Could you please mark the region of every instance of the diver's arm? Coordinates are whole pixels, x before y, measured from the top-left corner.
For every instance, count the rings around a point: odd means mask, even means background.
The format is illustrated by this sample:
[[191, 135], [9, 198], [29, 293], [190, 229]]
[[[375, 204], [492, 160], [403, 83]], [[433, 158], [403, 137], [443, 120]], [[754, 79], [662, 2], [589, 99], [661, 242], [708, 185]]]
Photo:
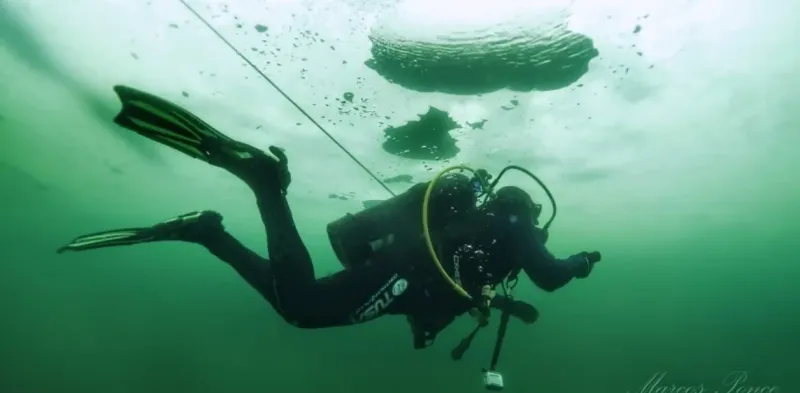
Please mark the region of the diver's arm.
[[546, 291], [551, 292], [561, 288], [574, 278], [583, 278], [587, 277], [594, 263], [599, 260], [599, 254], [582, 252], [565, 259], [558, 259], [546, 249], [544, 242], [544, 237], [537, 233], [533, 240], [527, 242], [526, 252], [517, 253], [519, 266], [523, 269], [528, 277], [540, 288]]

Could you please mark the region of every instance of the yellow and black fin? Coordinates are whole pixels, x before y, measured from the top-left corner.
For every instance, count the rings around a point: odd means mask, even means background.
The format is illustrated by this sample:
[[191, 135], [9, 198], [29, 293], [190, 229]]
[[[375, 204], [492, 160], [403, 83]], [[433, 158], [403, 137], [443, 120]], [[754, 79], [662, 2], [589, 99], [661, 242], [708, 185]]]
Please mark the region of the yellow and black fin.
[[125, 128], [133, 131], [156, 142], [166, 145], [194, 158], [209, 162], [214, 151], [218, 151], [226, 144], [236, 144], [236, 142], [220, 132], [187, 110], [166, 100], [145, 92], [129, 87], [117, 84], [114, 88], [122, 104], [122, 108], [114, 119], [115, 123]]

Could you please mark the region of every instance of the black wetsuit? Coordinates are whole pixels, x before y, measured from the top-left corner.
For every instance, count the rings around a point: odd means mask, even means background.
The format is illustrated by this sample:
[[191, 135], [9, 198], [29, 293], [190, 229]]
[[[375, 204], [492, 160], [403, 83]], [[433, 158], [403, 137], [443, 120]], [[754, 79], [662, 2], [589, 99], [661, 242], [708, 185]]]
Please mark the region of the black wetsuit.
[[[421, 237], [409, 242], [398, 242], [397, 249], [387, 249], [368, 263], [352, 267], [323, 278], [316, 278], [311, 258], [297, 231], [285, 196], [278, 189], [254, 189], [259, 209], [267, 232], [269, 261], [248, 249], [227, 232], [217, 233], [200, 242], [219, 258], [229, 264], [272, 305], [285, 320], [299, 328], [320, 328], [360, 323], [386, 314], [407, 315], [414, 328], [434, 335], [457, 316], [474, 306], [445, 283], [428, 255]], [[545, 249], [543, 237], [530, 221], [513, 223], [500, 215], [477, 211], [474, 207], [476, 197], [468, 178], [458, 175], [445, 180], [431, 201], [431, 229], [441, 260], [451, 275], [460, 277], [463, 286], [473, 293], [488, 278], [490, 284], [500, 283], [514, 267], [520, 267], [541, 288], [552, 291], [569, 282], [585, 264], [584, 259], [558, 260]], [[427, 183], [420, 183], [408, 190], [404, 195], [414, 201], [408, 207], [409, 211], [397, 211], [398, 217], [420, 217], [422, 196]], [[459, 271], [455, 270], [453, 260], [459, 260]]]

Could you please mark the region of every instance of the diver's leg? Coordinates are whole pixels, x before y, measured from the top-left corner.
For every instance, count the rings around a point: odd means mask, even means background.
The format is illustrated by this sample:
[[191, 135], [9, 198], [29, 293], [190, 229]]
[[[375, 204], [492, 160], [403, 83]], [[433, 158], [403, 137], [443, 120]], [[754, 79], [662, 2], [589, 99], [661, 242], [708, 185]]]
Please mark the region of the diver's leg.
[[[287, 315], [309, 313], [302, 308], [310, 305], [305, 300], [311, 292], [324, 291], [315, 281], [314, 268], [308, 252], [297, 231], [285, 195], [291, 179], [285, 154], [278, 147], [270, 147], [268, 153], [227, 137], [188, 111], [168, 101], [144, 92], [126, 86], [114, 86], [122, 104], [122, 109], [114, 120], [118, 124], [152, 140], [171, 147], [183, 153], [224, 169], [241, 179], [253, 190], [266, 229], [269, 257], [269, 268], [262, 271], [260, 280], [272, 281], [269, 293], [275, 294], [274, 306], [288, 319], [293, 319]], [[357, 288], [358, 282], [348, 282], [349, 288], [341, 288], [346, 291]], [[240, 275], [245, 270], [239, 265]], [[247, 277], [248, 282], [255, 282]]]
[[117, 85], [114, 89], [123, 105], [114, 122], [151, 140], [171, 147], [176, 150], [224, 169], [241, 179], [255, 192], [262, 217], [268, 233], [268, 247], [273, 264], [280, 270], [288, 270], [280, 276], [291, 276], [293, 284], [314, 281], [314, 273], [310, 258], [297, 232], [284, 195], [291, 180], [287, 158], [280, 148], [272, 147], [266, 152], [229, 138], [189, 111], [171, 102], [151, 94], [130, 87]]
[[[406, 293], [412, 280], [408, 269], [386, 261], [342, 271], [316, 281], [311, 260], [295, 228], [285, 199], [281, 198], [283, 206], [260, 200], [264, 214], [273, 214], [267, 221], [271, 236], [268, 246], [273, 259], [268, 261], [243, 245], [219, 225], [212, 230], [203, 231], [201, 236], [193, 236], [193, 242], [200, 244], [221, 260], [229, 264], [251, 286], [261, 294], [286, 321], [297, 327], [311, 329], [362, 323], [386, 314], [406, 313], [413, 309], [415, 304]], [[270, 193], [260, 193], [261, 198], [269, 198]]]
[[276, 295], [273, 289], [273, 277], [270, 267], [269, 261], [262, 257], [245, 246], [229, 233], [223, 229], [212, 236], [208, 236], [198, 243], [203, 246], [219, 259], [229, 265], [253, 288], [279, 312]]
[[[292, 285], [292, 275], [281, 276], [287, 270], [279, 268], [269, 272], [272, 276], [273, 292], [280, 307], [276, 307], [281, 316], [289, 323], [299, 328], [312, 329], [360, 324], [388, 314], [410, 314], [419, 304], [419, 288], [407, 269], [397, 269], [389, 262], [358, 266], [356, 268], [344, 270], [304, 285]], [[273, 261], [269, 267], [281, 267]]]
[[266, 231], [270, 270], [273, 282], [272, 292], [278, 297], [275, 305], [280, 313], [286, 317], [287, 310], [297, 308], [296, 304], [303, 304], [303, 298], [311, 295], [304, 290], [315, 283], [315, 270], [310, 255], [299, 234], [294, 221], [293, 216], [284, 192], [275, 186], [277, 174], [274, 168], [264, 167], [259, 172], [261, 176], [258, 181], [253, 181], [248, 183], [255, 196], [260, 215]]
[[[305, 281], [305, 277], [298, 278], [299, 272], [307, 264], [299, 263], [290, 266], [288, 258], [280, 263], [265, 260], [244, 246], [225, 231], [200, 243], [213, 254], [233, 267], [237, 273], [266, 299], [284, 320], [299, 328], [314, 329], [363, 323], [386, 314], [408, 313], [415, 305], [407, 295], [410, 279], [408, 275], [392, 267], [389, 263], [364, 266], [342, 271], [318, 280]], [[293, 266], [301, 269], [292, 270]]]
[[[317, 280], [311, 257], [299, 234], [284, 190], [275, 186], [288, 170], [286, 156], [280, 152], [280, 167], [276, 167], [273, 163], [265, 160], [253, 161], [247, 168], [240, 166], [232, 169], [240, 178], [244, 179], [255, 195], [260, 214], [266, 230], [269, 259], [268, 267], [259, 267], [262, 277], [255, 279], [244, 278], [252, 284], [256, 282], [262, 285], [258, 290], [271, 302], [281, 316], [290, 323], [300, 328], [318, 328], [347, 325], [364, 322], [386, 313], [402, 313], [411, 304], [400, 299], [410, 282], [406, 264], [397, 264], [386, 261], [343, 271]], [[242, 268], [237, 268], [240, 274], [246, 274]], [[252, 172], [249, 176], [244, 172]]]
[[[413, 304], [402, 297], [410, 280], [405, 273], [393, 268], [390, 263], [377, 264], [344, 271], [314, 281], [313, 266], [291, 222], [287, 223], [282, 220], [292, 220], [289, 215], [281, 216], [276, 214], [281, 220], [271, 220], [269, 225], [282, 224], [287, 226], [278, 230], [271, 228], [272, 234], [278, 234], [270, 242], [270, 251], [280, 259], [276, 261], [267, 261], [243, 245], [223, 228], [221, 215], [212, 211], [188, 213], [149, 227], [129, 228], [99, 232], [78, 237], [58, 250], [59, 254], [66, 251], [80, 251], [117, 246], [168, 241], [179, 241], [200, 244], [221, 260], [229, 264], [238, 274], [264, 297], [283, 318], [296, 326], [304, 328], [318, 328], [361, 323], [387, 313], [401, 313]], [[281, 248], [273, 243], [282, 239], [287, 242], [288, 249]], [[288, 214], [288, 209], [282, 212]]]

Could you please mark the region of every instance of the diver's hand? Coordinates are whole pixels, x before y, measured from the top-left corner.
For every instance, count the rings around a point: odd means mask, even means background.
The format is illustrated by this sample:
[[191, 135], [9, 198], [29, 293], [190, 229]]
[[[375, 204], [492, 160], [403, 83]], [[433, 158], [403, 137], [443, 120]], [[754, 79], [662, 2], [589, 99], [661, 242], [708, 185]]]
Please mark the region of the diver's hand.
[[599, 262], [602, 258], [601, 254], [597, 250], [592, 252], [583, 252], [574, 256], [578, 260], [578, 264], [576, 274], [576, 278], [584, 278], [588, 277], [591, 272], [593, 268], [595, 263]]
[[513, 316], [526, 324], [532, 324], [538, 319], [539, 313], [537, 309], [533, 305], [502, 295], [497, 295], [492, 298], [490, 305], [492, 308], [504, 311], [508, 311], [512, 317]]

